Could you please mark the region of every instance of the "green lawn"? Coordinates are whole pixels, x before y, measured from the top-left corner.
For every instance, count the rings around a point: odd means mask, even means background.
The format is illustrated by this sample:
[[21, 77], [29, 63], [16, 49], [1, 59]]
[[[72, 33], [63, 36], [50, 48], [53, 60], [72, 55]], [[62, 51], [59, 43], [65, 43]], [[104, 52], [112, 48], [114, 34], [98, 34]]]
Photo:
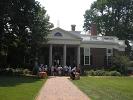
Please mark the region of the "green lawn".
[[82, 79], [78, 80], [71, 81], [76, 85], [84, 92], [93, 100], [133, 100], [133, 76], [132, 78], [130, 77], [82, 77], [80, 78]]
[[0, 76], [0, 100], [34, 100], [34, 99], [38, 93], [38, 92], [40, 89], [42, 85], [46, 80], [42, 79], [40, 79], [33, 77], [23, 77], [25, 76], [21, 77], [23, 76], [19, 77], [4, 77]]

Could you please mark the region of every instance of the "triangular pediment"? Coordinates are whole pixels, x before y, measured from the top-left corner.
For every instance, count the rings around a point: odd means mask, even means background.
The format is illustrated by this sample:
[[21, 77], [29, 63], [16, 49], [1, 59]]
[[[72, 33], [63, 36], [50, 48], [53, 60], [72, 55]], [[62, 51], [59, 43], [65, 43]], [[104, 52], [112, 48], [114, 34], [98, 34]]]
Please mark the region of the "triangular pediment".
[[53, 39], [51, 38], [56, 39], [54, 38], [58, 39], [56, 38], [61, 39], [74, 39], [72, 40], [76, 39], [77, 41], [77, 39], [81, 40], [82, 39], [79, 35], [78, 33], [77, 35], [72, 33], [68, 31], [66, 31], [58, 27], [58, 28], [53, 29], [51, 33], [49, 35], [48, 33], [48, 38]]

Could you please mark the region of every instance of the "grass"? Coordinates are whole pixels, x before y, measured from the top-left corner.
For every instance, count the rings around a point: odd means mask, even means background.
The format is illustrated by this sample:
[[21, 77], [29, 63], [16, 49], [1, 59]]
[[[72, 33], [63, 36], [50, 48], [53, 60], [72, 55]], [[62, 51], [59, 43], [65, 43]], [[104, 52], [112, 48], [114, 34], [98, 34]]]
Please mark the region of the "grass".
[[23, 76], [15, 77], [6, 77], [0, 76], [0, 100], [34, 100], [42, 85], [46, 80], [40, 79], [33, 77], [27, 77], [25, 76], [21, 77]]
[[81, 77], [81, 79], [79, 80], [77, 80], [71, 81], [77, 86], [84, 92], [93, 100], [133, 100], [133, 77]]

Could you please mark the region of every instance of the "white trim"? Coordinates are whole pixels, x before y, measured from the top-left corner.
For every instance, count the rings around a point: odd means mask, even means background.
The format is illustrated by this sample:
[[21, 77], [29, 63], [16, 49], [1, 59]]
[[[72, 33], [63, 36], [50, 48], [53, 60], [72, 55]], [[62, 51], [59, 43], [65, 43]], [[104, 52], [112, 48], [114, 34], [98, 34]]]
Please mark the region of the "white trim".
[[[113, 56], [113, 48], [109, 48], [106, 48], [106, 54], [107, 60], [106, 58], [107, 62], [107, 67], [108, 65], [108, 60], [109, 56]], [[110, 49], [111, 51], [111, 53], [108, 53], [108, 50]]]
[[[84, 65], [90, 65], [90, 48], [85, 48], [84, 46]], [[85, 53], [85, 49], [89, 49], [89, 55], [86, 56], [89, 56], [89, 64], [86, 64], [85, 61], [85, 57], [86, 57]]]
[[73, 39], [69, 40], [65, 39], [67, 40], [55, 39], [56, 40], [52, 39], [54, 40], [50, 40], [46, 43], [49, 44], [66, 44], [70, 45], [68, 44], [76, 45], [80, 45], [81, 41], [75, 40], [71, 40]]
[[[113, 54], [113, 49], [111, 48], [106, 48], [107, 57], [108, 56], [112, 56]], [[108, 53], [108, 50], [111, 50], [111, 53]]]

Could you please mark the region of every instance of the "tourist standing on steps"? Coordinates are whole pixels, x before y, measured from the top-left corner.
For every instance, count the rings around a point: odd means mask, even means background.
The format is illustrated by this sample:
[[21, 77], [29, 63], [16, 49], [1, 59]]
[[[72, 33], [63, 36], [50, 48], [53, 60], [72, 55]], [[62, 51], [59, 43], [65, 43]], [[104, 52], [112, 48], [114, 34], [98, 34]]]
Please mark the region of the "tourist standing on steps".
[[71, 65], [70, 67], [69, 65], [68, 70], [69, 76], [71, 73]]
[[61, 76], [62, 74], [62, 67], [60, 65], [58, 68], [58, 75]]
[[54, 76], [54, 66], [52, 66], [51, 69], [51, 75]]
[[68, 74], [68, 66], [64, 66], [64, 71], [66, 77]]
[[57, 70], [58, 72], [57, 68], [57, 64], [55, 67], [54, 65], [54, 76], [58, 75], [57, 74]]

